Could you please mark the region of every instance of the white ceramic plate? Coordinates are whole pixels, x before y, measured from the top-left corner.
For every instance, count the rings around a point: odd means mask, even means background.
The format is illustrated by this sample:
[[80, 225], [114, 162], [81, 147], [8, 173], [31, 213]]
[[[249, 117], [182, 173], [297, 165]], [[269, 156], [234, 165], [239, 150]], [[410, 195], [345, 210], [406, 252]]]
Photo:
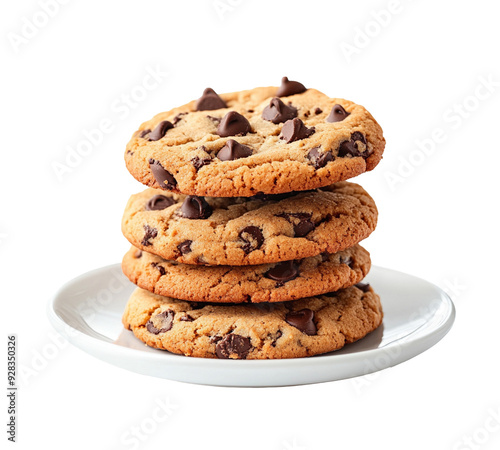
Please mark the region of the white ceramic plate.
[[381, 327], [363, 339], [336, 352], [307, 358], [276, 360], [226, 360], [186, 357], [147, 347], [121, 325], [121, 316], [129, 296], [135, 288], [121, 272], [119, 264], [98, 269], [82, 275], [63, 286], [50, 302], [48, 314], [53, 326], [74, 345], [100, 359], [131, 371], [167, 379], [207, 385], [253, 387], [298, 385], [338, 380], [371, 373], [403, 362], [423, 352], [441, 340], [450, 329], [454, 321], [455, 311], [452, 301], [441, 289], [421, 279], [389, 269], [374, 267], [366, 279], [381, 297], [385, 316]]

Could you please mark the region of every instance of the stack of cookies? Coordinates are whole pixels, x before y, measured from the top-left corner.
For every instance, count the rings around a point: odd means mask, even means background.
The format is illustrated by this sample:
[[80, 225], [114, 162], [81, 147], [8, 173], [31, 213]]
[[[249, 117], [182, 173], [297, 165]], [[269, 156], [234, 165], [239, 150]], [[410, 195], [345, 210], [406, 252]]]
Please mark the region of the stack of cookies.
[[125, 275], [139, 287], [131, 296], [123, 316], [123, 325], [149, 346], [188, 356], [233, 359], [263, 359], [304, 357], [329, 352], [362, 338], [381, 324], [383, 314], [379, 297], [368, 284], [361, 283], [371, 266], [369, 253], [358, 244], [374, 231], [378, 219], [375, 202], [359, 185], [344, 181], [375, 167], [381, 159], [385, 144], [380, 126], [364, 107], [346, 100], [331, 98], [298, 82], [284, 78], [280, 87], [268, 87], [221, 95], [208, 88], [198, 100], [158, 115], [141, 126], [128, 144], [125, 159], [130, 174], [150, 188], [131, 197], [125, 211], [122, 224], [123, 233], [133, 246], [124, 257], [122, 266]]

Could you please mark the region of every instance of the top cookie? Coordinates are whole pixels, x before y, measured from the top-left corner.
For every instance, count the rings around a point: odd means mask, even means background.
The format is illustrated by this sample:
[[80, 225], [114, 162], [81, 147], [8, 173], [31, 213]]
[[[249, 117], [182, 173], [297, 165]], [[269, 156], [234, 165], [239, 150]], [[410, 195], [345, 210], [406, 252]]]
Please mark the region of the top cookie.
[[381, 159], [385, 144], [381, 128], [368, 111], [361, 106], [343, 99], [331, 98], [320, 92], [284, 78], [281, 87], [264, 87], [233, 93], [218, 95], [208, 87], [201, 98], [167, 112], [159, 114], [149, 121], [142, 124], [127, 146], [125, 157], [127, 168], [136, 179], [149, 186], [191, 195], [221, 197], [252, 196], [259, 193], [274, 194], [318, 188], [342, 181], [373, 169]]

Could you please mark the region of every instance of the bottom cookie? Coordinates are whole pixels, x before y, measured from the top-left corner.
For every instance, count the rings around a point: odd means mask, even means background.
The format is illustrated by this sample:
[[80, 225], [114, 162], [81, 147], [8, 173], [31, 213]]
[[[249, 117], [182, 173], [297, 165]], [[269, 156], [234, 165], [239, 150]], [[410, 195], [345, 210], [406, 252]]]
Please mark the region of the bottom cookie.
[[156, 295], [142, 289], [135, 290], [127, 304], [123, 317], [123, 325], [149, 346], [188, 356], [229, 359], [273, 359], [306, 357], [338, 350], [346, 344], [359, 340], [382, 324], [383, 313], [379, 297], [369, 285], [359, 284], [349, 288], [319, 296], [281, 303], [245, 304], [216, 304], [189, 302]]

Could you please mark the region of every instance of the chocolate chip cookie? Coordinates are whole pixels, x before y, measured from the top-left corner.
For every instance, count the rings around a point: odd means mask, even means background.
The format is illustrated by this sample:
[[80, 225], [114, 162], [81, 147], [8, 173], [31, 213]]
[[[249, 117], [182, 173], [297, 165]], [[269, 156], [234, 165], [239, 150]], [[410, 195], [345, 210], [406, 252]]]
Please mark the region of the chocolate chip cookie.
[[149, 346], [187, 356], [228, 359], [270, 359], [306, 357], [338, 350], [346, 344], [359, 340], [379, 326], [382, 321], [383, 314], [379, 296], [367, 285], [358, 285], [329, 294], [280, 303], [247, 304], [243, 305], [195, 303], [159, 296], [138, 288], [131, 296], [123, 316], [123, 325]]
[[172, 297], [183, 300], [194, 301], [233, 303], [251, 302], [251, 303], [287, 301], [338, 290], [358, 283], [368, 274], [371, 263], [369, 253], [358, 244], [350, 248], [335, 254], [324, 254], [299, 260], [253, 266], [193, 266], [165, 260], [160, 257], [132, 247], [123, 259], [122, 266], [124, 274], [134, 283], [140, 287], [160, 295]]
[[382, 129], [366, 109], [348, 100], [329, 97], [314, 89], [306, 89], [302, 84], [283, 78], [281, 87], [263, 87], [245, 91], [219, 95], [208, 87], [198, 100], [158, 115], [141, 125], [127, 145], [125, 159], [128, 170], [138, 180], [146, 185], [188, 195], [223, 197], [249, 197], [260, 193], [272, 194], [313, 189], [351, 178], [375, 167], [381, 159], [385, 145]]
[[130, 198], [123, 217], [122, 228], [125, 237], [136, 247], [167, 259], [187, 264], [230, 265], [254, 265], [301, 259], [327, 252], [334, 253], [349, 248], [368, 236], [375, 228], [378, 216], [374, 200], [358, 185], [346, 181], [315, 190], [276, 195], [263, 195], [250, 198], [223, 198], [188, 196], [152, 189], [148, 189]]

